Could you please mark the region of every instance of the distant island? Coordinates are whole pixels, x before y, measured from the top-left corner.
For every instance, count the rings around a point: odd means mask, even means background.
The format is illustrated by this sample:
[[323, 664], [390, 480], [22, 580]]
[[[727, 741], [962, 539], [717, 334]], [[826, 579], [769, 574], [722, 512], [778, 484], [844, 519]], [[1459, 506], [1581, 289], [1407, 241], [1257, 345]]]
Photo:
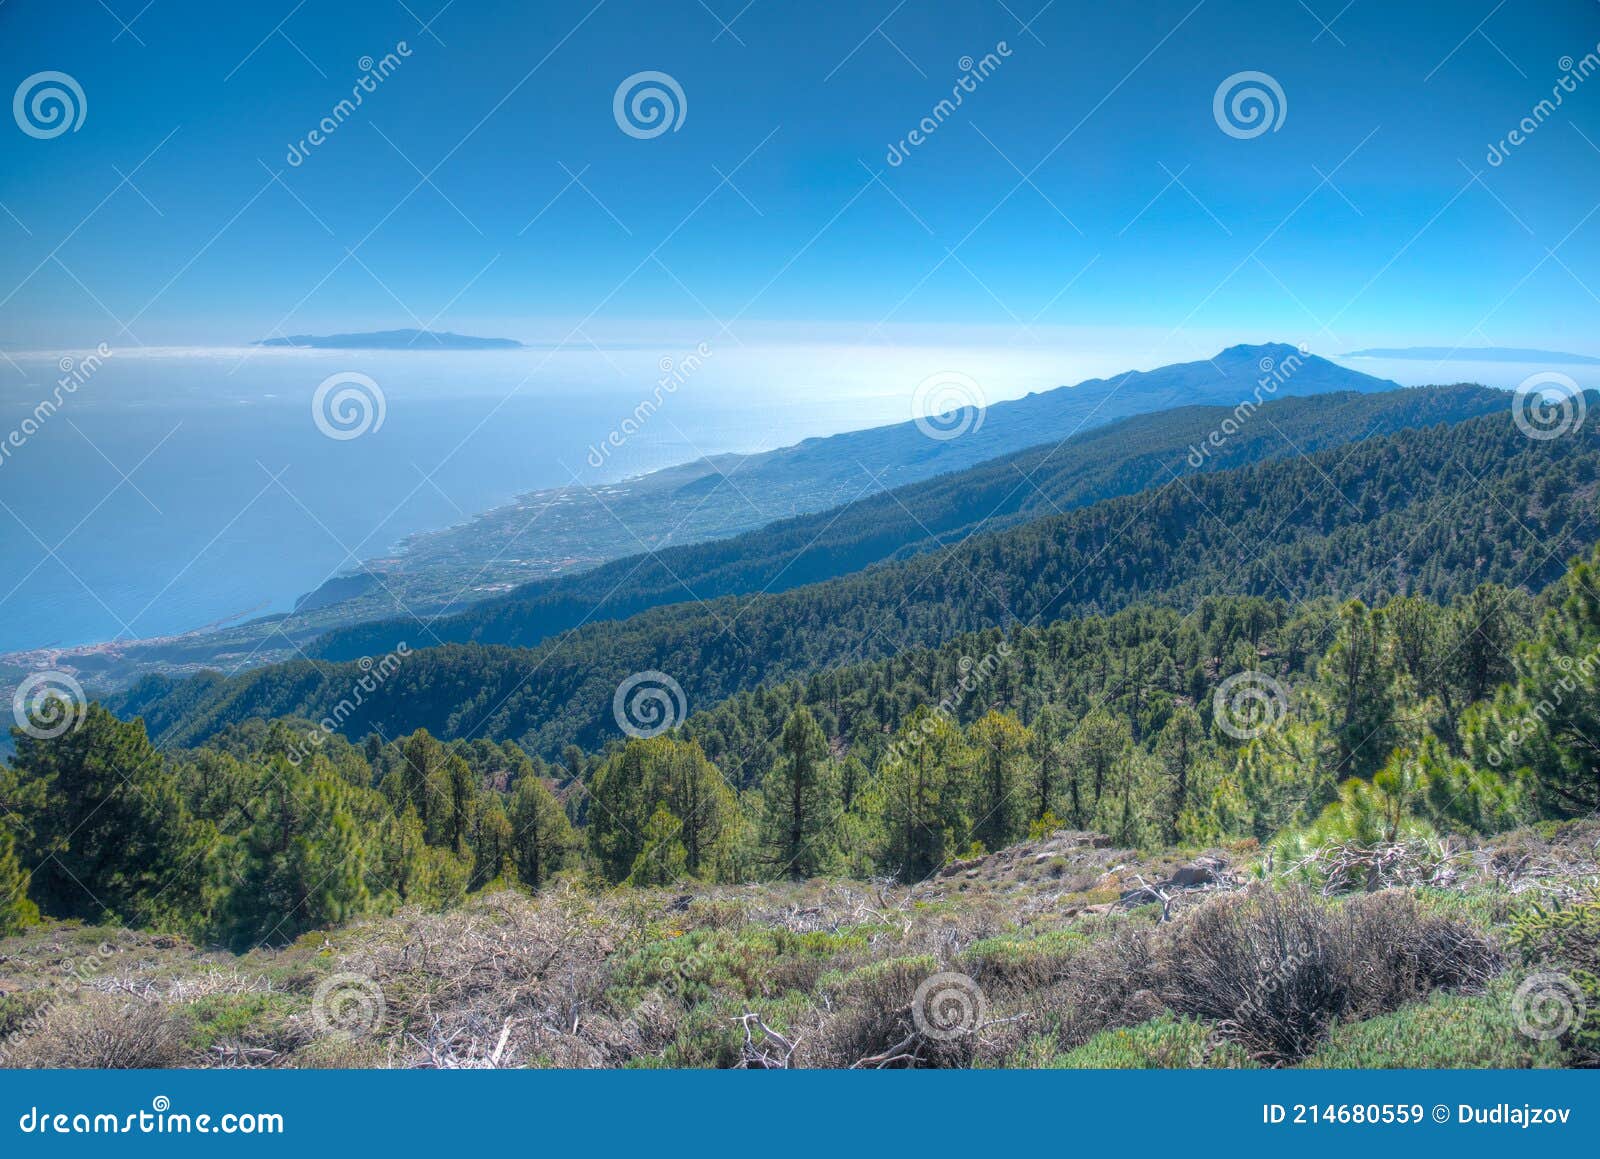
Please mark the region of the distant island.
[[1409, 347], [1405, 348], [1374, 348], [1355, 351], [1339, 356], [1347, 358], [1361, 357], [1418, 360], [1477, 362], [1547, 362], [1584, 365], [1600, 365], [1600, 358], [1571, 353], [1518, 348], [1486, 347], [1447, 348], [1443, 347]]
[[380, 350], [429, 349], [472, 350], [522, 348], [522, 342], [503, 338], [488, 338], [416, 329], [399, 329], [383, 331], [320, 336], [312, 335], [297, 335], [260, 340], [253, 345], [264, 347], [286, 347], [324, 349], [357, 349]]

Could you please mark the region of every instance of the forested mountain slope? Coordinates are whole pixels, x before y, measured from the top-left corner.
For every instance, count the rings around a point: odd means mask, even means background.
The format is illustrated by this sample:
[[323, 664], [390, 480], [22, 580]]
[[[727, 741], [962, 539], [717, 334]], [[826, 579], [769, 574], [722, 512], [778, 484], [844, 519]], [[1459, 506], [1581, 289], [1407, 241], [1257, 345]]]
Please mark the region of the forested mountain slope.
[[[1194, 477], [964, 541], [952, 547], [795, 590], [657, 608], [624, 621], [592, 624], [533, 649], [453, 645], [411, 652], [381, 687], [340, 716], [346, 735], [399, 734], [422, 726], [439, 735], [514, 739], [549, 754], [570, 741], [594, 749], [616, 734], [611, 702], [620, 682], [636, 671], [661, 671], [681, 684], [691, 710], [753, 687], [835, 665], [890, 655], [984, 627], [1037, 624], [1151, 600], [1185, 608], [1216, 592], [1305, 600], [1323, 595], [1376, 599], [1404, 591], [1446, 600], [1487, 580], [1539, 589], [1560, 575], [1568, 559], [1597, 539], [1595, 483], [1600, 474], [1600, 438], [1590, 426], [1551, 440], [1529, 439], [1504, 412], [1450, 426], [1404, 431], [1303, 456]], [[213, 675], [186, 681], [147, 679], [111, 705], [122, 715], [144, 714], [154, 736], [189, 744], [247, 718], [295, 715], [318, 720], [333, 711], [367, 670], [355, 664], [298, 662], [227, 679]]]
[[847, 506], [778, 522], [737, 537], [634, 555], [570, 577], [537, 582], [422, 627], [402, 620], [369, 623], [331, 633], [306, 650], [314, 659], [347, 660], [386, 650], [400, 637], [417, 644], [463, 642], [533, 646], [554, 633], [597, 620], [618, 619], [665, 604], [759, 591], [780, 591], [848, 574], [893, 556], [927, 549], [968, 533], [978, 524], [991, 531], [1191, 475], [1319, 449], [1401, 429], [1459, 421], [1506, 407], [1504, 392], [1463, 385], [1364, 393], [1348, 392], [1256, 402], [1252, 391], [1224, 407], [1190, 407], [1118, 421], [1055, 444], [1044, 444], [973, 467], [857, 500]]
[[[836, 508], [1035, 447], [1037, 458], [1071, 474], [1086, 464], [1099, 469], [1100, 486], [1043, 485], [1049, 502], [1061, 507], [1138, 489], [1166, 478], [1165, 471], [1144, 471], [1115, 438], [1095, 444], [1098, 460], [1046, 458], [1046, 450], [1126, 417], [1214, 403], [1245, 416], [1264, 401], [1341, 392], [1390, 394], [1397, 385], [1280, 344], [1230, 347], [1209, 359], [1126, 373], [926, 419], [815, 438], [766, 452], [715, 455], [625, 480], [599, 484], [600, 457], [565, 485], [532, 492], [457, 525], [412, 536], [394, 554], [365, 560], [302, 597], [293, 611], [172, 637], [120, 641], [10, 658], [20, 672], [43, 662], [68, 670], [97, 691], [125, 688], [145, 673], [193, 673], [209, 668], [235, 671], [303, 657], [355, 659], [396, 635], [395, 622], [419, 645], [468, 640], [526, 645], [591, 618], [612, 619], [693, 596], [665, 569], [669, 567], [701, 597], [792, 586], [858, 570], [924, 533], [894, 500], [830, 532]], [[1152, 431], [1127, 431], [1145, 454], [1166, 439], [1174, 466], [1223, 419], [1195, 418], [1181, 431], [1157, 414]], [[937, 534], [987, 514], [1011, 491], [1015, 473], [1007, 471], [989, 508], [945, 511], [907, 504]], [[1288, 433], [1323, 446], [1322, 429], [1344, 442], [1374, 426], [1358, 416]], [[1221, 460], [1236, 464], [1291, 448], [1257, 435], [1225, 450]], [[717, 540], [762, 528], [786, 519], [786, 538], [708, 549]], [[1456, 398], [1457, 407], [1407, 418], [1402, 425], [1464, 417], [1473, 400]], [[648, 421], [663, 400], [659, 394], [619, 420], [625, 432]], [[982, 402], [982, 386], [958, 379], [952, 399]], [[513, 604], [479, 621], [476, 608], [508, 595]], [[596, 590], [613, 594], [604, 607], [595, 607]], [[803, 560], [796, 552], [827, 531]]]

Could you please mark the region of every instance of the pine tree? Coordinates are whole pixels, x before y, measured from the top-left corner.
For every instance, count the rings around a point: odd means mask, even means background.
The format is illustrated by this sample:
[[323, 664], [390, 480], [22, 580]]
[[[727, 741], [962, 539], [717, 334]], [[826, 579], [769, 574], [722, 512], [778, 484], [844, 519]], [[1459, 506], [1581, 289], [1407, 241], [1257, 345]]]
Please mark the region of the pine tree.
[[1049, 705], [1041, 709], [1029, 731], [1029, 753], [1032, 771], [1032, 784], [1029, 796], [1029, 820], [1036, 821], [1058, 814], [1065, 776], [1063, 767], [1065, 751], [1061, 735], [1062, 724], [1058, 712]]
[[380, 877], [386, 890], [391, 891], [395, 900], [402, 904], [420, 903], [427, 900], [426, 886], [422, 880], [422, 863], [428, 849], [421, 821], [414, 807], [406, 805], [400, 814], [392, 818], [380, 850], [382, 869]]
[[176, 777], [150, 743], [141, 722], [123, 723], [98, 704], [89, 704], [78, 727], [57, 737], [43, 740], [14, 729], [17, 750], [8, 782], [29, 786], [21, 803], [32, 808], [21, 814], [24, 862], [33, 866], [31, 894], [42, 910], [53, 917], [73, 917], [91, 921], [116, 921], [135, 926], [191, 926], [200, 916], [208, 833], [185, 808]]
[[903, 881], [921, 881], [961, 851], [958, 842], [971, 828], [964, 800], [964, 773], [969, 757], [959, 728], [941, 714], [920, 706], [906, 719], [880, 765], [879, 797], [885, 845], [884, 864]]
[[1113, 716], [1104, 706], [1092, 710], [1079, 721], [1068, 742], [1068, 767], [1069, 809], [1073, 825], [1083, 827], [1097, 811], [1114, 765], [1132, 744], [1130, 727], [1126, 719]]
[[482, 889], [497, 881], [513, 867], [512, 850], [513, 831], [505, 804], [498, 795], [486, 795], [473, 803], [470, 845], [472, 872], [467, 888], [470, 892]]
[[254, 821], [240, 843], [241, 866], [225, 907], [225, 936], [232, 947], [240, 951], [264, 944], [283, 945], [307, 930], [339, 924], [362, 912], [368, 904], [366, 850], [344, 798], [350, 790], [340, 782], [315, 779], [278, 757], [263, 783]]
[[991, 711], [972, 725], [967, 737], [973, 756], [970, 812], [974, 820], [972, 836], [990, 850], [1002, 848], [1022, 838], [1027, 833], [1027, 803], [1023, 797], [1023, 772], [1029, 741], [1028, 731], [1012, 716]]
[[1128, 747], [1113, 764], [1108, 783], [1108, 791], [1103, 798], [1097, 827], [1110, 835], [1119, 846], [1140, 847], [1151, 837], [1148, 807], [1156, 795], [1151, 785], [1154, 780], [1154, 760], [1144, 748], [1136, 745]]
[[1467, 718], [1467, 751], [1477, 765], [1505, 773], [1525, 768], [1535, 780], [1542, 811], [1556, 817], [1582, 816], [1600, 807], [1600, 685], [1600, 546], [1588, 558], [1574, 564], [1559, 590], [1560, 602], [1545, 614], [1534, 637], [1515, 652], [1515, 682]]
[[415, 809], [429, 844], [438, 844], [453, 836], [453, 799], [451, 783], [451, 759], [444, 746], [424, 729], [418, 729], [404, 740], [401, 747], [402, 759], [399, 767], [401, 802]]
[[1164, 780], [1167, 800], [1163, 818], [1164, 838], [1169, 841], [1178, 841], [1178, 819], [1190, 803], [1191, 784], [1197, 764], [1202, 757], [1205, 738], [1202, 722], [1197, 712], [1189, 705], [1180, 705], [1157, 736], [1155, 746]]
[[764, 810], [762, 841], [765, 855], [775, 873], [798, 880], [818, 876], [830, 871], [836, 863], [838, 826], [841, 812], [838, 781], [825, 736], [808, 709], [801, 705], [787, 717], [779, 744], [783, 755], [768, 775], [763, 786]]
[[4, 824], [0, 824], [0, 937], [18, 933], [39, 921], [40, 916], [38, 908], [28, 895], [30, 875], [24, 870], [16, 855], [14, 838]]
[[1507, 778], [1451, 754], [1437, 738], [1425, 737], [1416, 753], [1421, 783], [1417, 799], [1412, 806], [1443, 832], [1492, 834], [1537, 820], [1537, 787], [1531, 776], [1512, 772]]
[[642, 831], [655, 810], [655, 792], [660, 745], [652, 741], [633, 741], [622, 746], [599, 769], [590, 785], [592, 803], [586, 828], [589, 848], [606, 879], [613, 883], [627, 879], [642, 846]]
[[[1515, 645], [1524, 632], [1527, 595], [1498, 584], [1484, 584], [1453, 602], [1448, 615], [1445, 646], [1446, 662], [1440, 675], [1457, 694], [1457, 703], [1463, 706], [1489, 698], [1499, 684], [1510, 682], [1515, 674], [1513, 656]], [[1565, 581], [1569, 591], [1574, 580], [1570, 574]]]
[[1328, 740], [1324, 723], [1318, 720], [1308, 724], [1294, 722], [1272, 729], [1248, 742], [1238, 752], [1231, 778], [1249, 809], [1250, 834], [1264, 842], [1284, 828], [1309, 822], [1333, 797], [1337, 780], [1337, 745]]
[[1322, 662], [1334, 714], [1340, 776], [1368, 778], [1386, 761], [1400, 738], [1395, 709], [1394, 669], [1384, 613], [1353, 599], [1340, 608], [1338, 633]]
[[733, 852], [739, 845], [744, 819], [734, 793], [717, 768], [707, 758], [697, 742], [660, 737], [667, 742], [665, 763], [656, 796], [681, 823], [681, 838], [685, 851], [685, 868], [690, 875], [703, 880], [726, 880], [733, 867]]
[[736, 798], [716, 768], [707, 760], [698, 743], [662, 736], [627, 742], [610, 757], [595, 776], [591, 789], [593, 805], [588, 814], [589, 845], [608, 880], [621, 881], [630, 876], [643, 847], [645, 829], [661, 807], [676, 820], [687, 874], [704, 879], [720, 879], [730, 871], [742, 821]]
[[673, 885], [688, 875], [688, 852], [682, 840], [684, 825], [662, 804], [657, 807], [644, 827], [640, 848], [625, 883], [632, 886]]
[[566, 866], [577, 839], [560, 803], [537, 776], [525, 775], [518, 779], [512, 795], [509, 813], [510, 827], [510, 851], [520, 883], [530, 888], [539, 889], [556, 873]]
[[448, 797], [448, 811], [443, 842], [459, 857], [467, 857], [469, 838], [476, 824], [475, 813], [478, 795], [473, 770], [466, 760], [457, 753], [450, 753], [445, 762], [444, 773]]

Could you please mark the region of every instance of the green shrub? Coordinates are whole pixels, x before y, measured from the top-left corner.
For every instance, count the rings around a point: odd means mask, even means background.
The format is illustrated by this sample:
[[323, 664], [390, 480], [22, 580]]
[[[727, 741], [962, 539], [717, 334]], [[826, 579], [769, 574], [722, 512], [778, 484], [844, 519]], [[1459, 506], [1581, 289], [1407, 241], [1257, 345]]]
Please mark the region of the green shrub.
[[865, 951], [868, 941], [862, 934], [819, 931], [796, 933], [781, 927], [767, 928], [752, 925], [721, 929], [704, 928], [651, 941], [619, 964], [612, 987], [614, 1004], [625, 1008], [637, 1004], [653, 991], [672, 998], [687, 1008], [724, 996], [743, 999], [772, 998], [791, 991], [811, 992], [827, 970], [852, 965], [854, 956]]
[[1556, 975], [1564, 994], [1549, 985], [1532, 984], [1555, 1006], [1538, 1012], [1539, 993], [1524, 996], [1534, 1018], [1545, 1016], [1564, 1017], [1568, 1011], [1581, 1015], [1561, 1037], [1572, 1052], [1575, 1061], [1588, 1066], [1600, 1062], [1600, 893], [1561, 905], [1551, 906], [1535, 902], [1511, 919], [1508, 939], [1525, 964]]
[[1410, 1005], [1394, 1013], [1337, 1027], [1326, 1044], [1305, 1059], [1301, 1065], [1310, 1068], [1386, 1069], [1391, 1068], [1491, 1068], [1514, 1069], [1564, 1066], [1564, 1052], [1556, 1042], [1537, 1040], [1519, 1032], [1513, 1007], [1514, 980], [1503, 976], [1482, 995], [1436, 994], [1424, 1003]]
[[300, 1045], [303, 1035], [289, 1019], [297, 1005], [288, 995], [274, 992], [248, 992], [206, 995], [189, 1004], [186, 1011], [194, 1023], [189, 1040], [194, 1049], [206, 1051], [219, 1043], [282, 1049]]
[[1060, 1043], [1054, 1035], [1047, 1033], [1034, 1033], [1027, 1036], [1016, 1050], [1004, 1060], [1004, 1068], [1026, 1070], [1051, 1068], [1057, 1064], [1055, 1060], [1059, 1057]]
[[1068, 928], [1031, 937], [1008, 935], [986, 938], [972, 944], [961, 957], [961, 968], [990, 992], [1030, 992], [1050, 984], [1065, 971], [1075, 951], [1089, 941], [1083, 930]]
[[808, 1017], [811, 1007], [805, 995], [790, 993], [782, 998], [770, 1001], [721, 1000], [700, 1005], [684, 1012], [672, 1031], [671, 1037], [658, 1053], [641, 1054], [629, 1059], [625, 1065], [632, 1068], [737, 1068], [745, 1065], [745, 1036], [741, 1016], [753, 1012], [780, 1034], [786, 1034], [792, 1042], [797, 1036], [789, 1031]]
[[1589, 971], [1600, 971], [1600, 893], [1588, 898], [1553, 906], [1535, 902], [1511, 918], [1509, 940], [1528, 964], [1566, 964]]
[[1512, 911], [1514, 896], [1502, 889], [1470, 889], [1466, 890], [1420, 887], [1412, 891], [1418, 903], [1427, 913], [1441, 918], [1467, 922], [1486, 933], [1503, 929]]
[[48, 993], [43, 990], [30, 990], [17, 993], [0, 994], [0, 1048], [11, 1035], [25, 1033], [30, 1021], [36, 1018], [49, 1001]]
[[1257, 1065], [1238, 1047], [1219, 1039], [1211, 1025], [1195, 1019], [1177, 1017], [1166, 1013], [1137, 1026], [1104, 1031], [1082, 1046], [1045, 1064], [1057, 1068], [1082, 1069], [1187, 1069], [1211, 1067], [1251, 1067]]

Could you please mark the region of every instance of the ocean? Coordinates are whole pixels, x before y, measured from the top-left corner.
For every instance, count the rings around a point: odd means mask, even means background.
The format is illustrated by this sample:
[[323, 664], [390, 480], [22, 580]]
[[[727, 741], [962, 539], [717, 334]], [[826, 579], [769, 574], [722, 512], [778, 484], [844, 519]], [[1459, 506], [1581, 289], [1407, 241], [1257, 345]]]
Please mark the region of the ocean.
[[[804, 369], [785, 350], [737, 348], [698, 352], [692, 346], [676, 352], [659, 349], [364, 352], [238, 349], [91, 352], [9, 355], [0, 377], [0, 652], [167, 635], [292, 607], [296, 598], [361, 560], [388, 555], [408, 534], [452, 525], [531, 490], [578, 482], [592, 486], [714, 453], [763, 450], [838, 431], [907, 420], [915, 377], [902, 384], [876, 373], [858, 351], [813, 352]], [[366, 376], [329, 387], [319, 423], [313, 408], [318, 386], [336, 374]], [[1015, 392], [1050, 384], [1041, 378]]]

